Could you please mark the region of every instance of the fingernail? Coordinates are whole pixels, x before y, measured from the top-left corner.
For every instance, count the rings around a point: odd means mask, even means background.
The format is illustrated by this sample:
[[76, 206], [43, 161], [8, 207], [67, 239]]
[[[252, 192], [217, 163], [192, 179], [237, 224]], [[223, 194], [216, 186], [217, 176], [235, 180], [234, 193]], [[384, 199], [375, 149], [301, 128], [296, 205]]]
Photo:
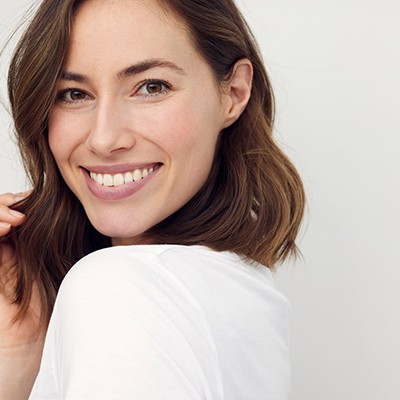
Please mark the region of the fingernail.
[[0, 222], [0, 228], [11, 228], [11, 224], [3, 222]]
[[25, 197], [32, 193], [33, 189], [29, 189], [29, 190], [23, 192], [19, 192], [14, 195], [19, 196]]
[[25, 199], [27, 197], [32, 193], [32, 189], [29, 190], [24, 192], [21, 192], [17, 193], [13, 196], [15, 196], [15, 201], [18, 202]]
[[10, 208], [9, 213], [9, 214], [15, 217], [20, 218], [25, 216], [24, 214], [19, 212], [15, 210], [11, 210]]

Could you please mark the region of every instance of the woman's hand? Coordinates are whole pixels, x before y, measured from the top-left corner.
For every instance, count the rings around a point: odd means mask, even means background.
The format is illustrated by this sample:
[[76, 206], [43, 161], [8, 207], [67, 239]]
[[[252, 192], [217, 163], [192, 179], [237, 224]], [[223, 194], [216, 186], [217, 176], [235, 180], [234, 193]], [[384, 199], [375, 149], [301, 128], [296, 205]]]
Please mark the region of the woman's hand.
[[32, 386], [38, 370], [43, 346], [44, 336], [43, 330], [38, 331], [40, 310], [37, 289], [33, 286], [33, 296], [28, 312], [24, 318], [17, 322], [13, 321], [17, 311], [17, 305], [12, 303], [18, 261], [17, 256], [13, 248], [4, 237], [14, 227], [21, 225], [25, 220], [25, 216], [11, 208], [12, 205], [27, 196], [29, 192], [18, 194], [7, 193], [0, 195], [0, 400], [23, 400], [28, 398]]
[[10, 230], [12, 226], [18, 226], [22, 224], [25, 218], [24, 214], [10, 208], [11, 205], [19, 201], [24, 199], [30, 192], [29, 190], [28, 192], [15, 194], [10, 193], [0, 194], [0, 237], [6, 235]]
[[[21, 225], [25, 219], [25, 215], [11, 208], [11, 206], [24, 198], [30, 192], [16, 194], [8, 193], [0, 194], [0, 295], [6, 295], [11, 283], [11, 279], [17, 268], [17, 258], [15, 252], [8, 242], [4, 237], [4, 236], [10, 232], [11, 228]], [[3, 314], [0, 314], [1, 319]]]

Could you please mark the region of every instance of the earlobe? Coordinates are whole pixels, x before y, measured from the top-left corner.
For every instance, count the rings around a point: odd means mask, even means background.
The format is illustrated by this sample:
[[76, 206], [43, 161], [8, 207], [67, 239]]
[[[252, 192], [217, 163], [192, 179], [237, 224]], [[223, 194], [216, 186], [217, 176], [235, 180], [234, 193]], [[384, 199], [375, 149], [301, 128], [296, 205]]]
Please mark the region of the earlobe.
[[253, 68], [251, 62], [247, 59], [241, 59], [235, 63], [230, 77], [224, 86], [224, 92], [227, 97], [225, 115], [224, 128], [229, 126], [238, 119], [246, 107], [251, 95], [251, 91], [253, 75]]

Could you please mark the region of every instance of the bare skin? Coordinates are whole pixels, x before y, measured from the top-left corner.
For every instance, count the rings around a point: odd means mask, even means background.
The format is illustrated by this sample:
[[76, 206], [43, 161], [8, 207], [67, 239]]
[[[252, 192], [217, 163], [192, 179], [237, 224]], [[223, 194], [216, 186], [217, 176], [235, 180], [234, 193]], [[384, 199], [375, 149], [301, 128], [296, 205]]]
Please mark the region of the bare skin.
[[[15, 282], [15, 272], [18, 267], [16, 255], [12, 248], [6, 241], [1, 241], [0, 246], [0, 400], [22, 400], [27, 399], [38, 371], [44, 342], [44, 331], [38, 331], [39, 323], [39, 309], [37, 293], [35, 287], [30, 307], [26, 316], [23, 320], [13, 324], [13, 319], [17, 310], [17, 306], [11, 303], [12, 292]], [[24, 222], [25, 216], [9, 207], [21, 197], [25, 197], [28, 193], [16, 194], [7, 193], [0, 195], [0, 237], [6, 235], [10, 230], [12, 226], [19, 226]]]

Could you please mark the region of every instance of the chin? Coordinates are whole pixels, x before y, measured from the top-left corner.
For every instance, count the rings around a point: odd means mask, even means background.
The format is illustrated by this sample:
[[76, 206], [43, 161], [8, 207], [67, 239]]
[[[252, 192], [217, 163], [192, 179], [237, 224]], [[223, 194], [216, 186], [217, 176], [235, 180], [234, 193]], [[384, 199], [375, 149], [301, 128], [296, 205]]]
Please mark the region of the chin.
[[145, 229], [132, 229], [131, 225], [127, 227], [122, 226], [117, 223], [109, 224], [99, 223], [93, 220], [92, 224], [96, 230], [105, 236], [110, 237], [112, 241], [112, 246], [121, 245], [146, 244], [154, 244], [154, 241], [150, 238]]

